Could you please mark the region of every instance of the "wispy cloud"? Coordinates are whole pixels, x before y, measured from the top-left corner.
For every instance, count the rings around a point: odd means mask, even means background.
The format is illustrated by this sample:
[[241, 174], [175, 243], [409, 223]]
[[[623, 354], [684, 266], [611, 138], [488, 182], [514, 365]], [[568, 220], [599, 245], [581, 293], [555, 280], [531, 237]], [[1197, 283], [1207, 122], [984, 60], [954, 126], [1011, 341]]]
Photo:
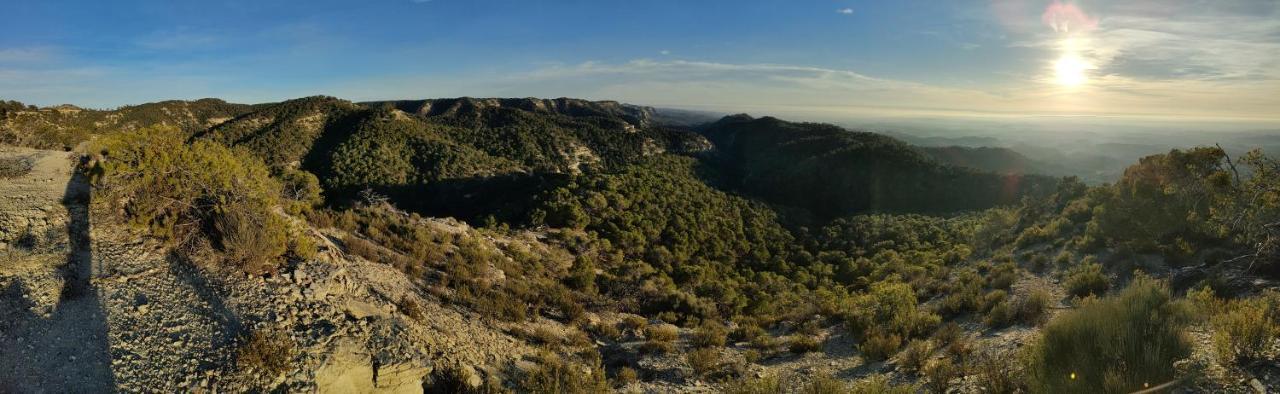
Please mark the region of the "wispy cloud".
[[59, 57], [60, 51], [55, 48], [42, 46], [40, 47], [30, 47], [0, 48], [0, 65], [9, 64], [32, 64], [49, 62], [55, 60]]
[[854, 10], [851, 8], [842, 8], [836, 10], [836, 13], [840, 14], [849, 15], [854, 13]]

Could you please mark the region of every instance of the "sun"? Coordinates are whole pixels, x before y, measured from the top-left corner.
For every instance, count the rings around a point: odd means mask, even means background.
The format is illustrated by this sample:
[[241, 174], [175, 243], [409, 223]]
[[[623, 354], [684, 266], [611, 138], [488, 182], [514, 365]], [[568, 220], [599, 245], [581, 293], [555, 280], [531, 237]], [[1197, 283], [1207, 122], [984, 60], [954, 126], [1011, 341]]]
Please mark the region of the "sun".
[[1068, 53], [1062, 56], [1054, 62], [1055, 82], [1059, 85], [1067, 87], [1076, 87], [1082, 85], [1088, 81], [1088, 71], [1094, 67], [1075, 54]]

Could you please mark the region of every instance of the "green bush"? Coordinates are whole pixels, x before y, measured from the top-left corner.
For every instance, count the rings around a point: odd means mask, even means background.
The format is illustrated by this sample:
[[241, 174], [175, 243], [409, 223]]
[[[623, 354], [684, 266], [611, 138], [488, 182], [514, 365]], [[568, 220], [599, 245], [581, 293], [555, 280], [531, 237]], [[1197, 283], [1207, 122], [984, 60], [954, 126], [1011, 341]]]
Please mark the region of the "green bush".
[[1008, 326], [1014, 321], [1016, 312], [1011, 302], [1006, 299], [1001, 301], [992, 307], [987, 313], [983, 321], [988, 327], [997, 328]]
[[994, 289], [999, 289], [1008, 290], [1017, 279], [1019, 275], [1019, 270], [1016, 264], [1011, 261], [994, 266], [988, 274], [988, 286]]
[[1056, 393], [1118, 393], [1138, 390], [1147, 385], [1161, 384], [1175, 378], [1173, 363], [1190, 355], [1191, 346], [1183, 331], [1190, 321], [1189, 307], [1183, 302], [1174, 302], [1165, 284], [1139, 275], [1125, 290], [1115, 297], [1087, 302], [1077, 310], [1069, 312], [1051, 321], [1042, 331], [1042, 336], [1032, 347], [1028, 365], [1033, 391]]
[[95, 175], [97, 200], [109, 204], [124, 214], [127, 221], [147, 230], [155, 236], [183, 245], [199, 235], [205, 237], [226, 252], [229, 262], [251, 273], [271, 271], [287, 248], [286, 224], [273, 210], [280, 205], [281, 185], [273, 179], [261, 161], [242, 152], [234, 152], [216, 143], [205, 141], [186, 143], [178, 130], [167, 128], [146, 128], [137, 131], [108, 135], [94, 142], [88, 150], [94, 157], [85, 170]]
[[1040, 288], [1032, 289], [1024, 298], [1021, 298], [1017, 306], [1017, 317], [1019, 321], [1025, 324], [1034, 325], [1041, 323], [1048, 315], [1050, 306], [1053, 302], [1053, 297], [1047, 290]]
[[691, 339], [693, 346], [698, 347], [723, 347], [727, 340], [728, 334], [726, 329], [722, 324], [712, 321], [704, 321], [694, 332]]
[[876, 332], [865, 336], [858, 349], [868, 358], [872, 360], [882, 360], [886, 359], [900, 348], [902, 342], [902, 338], [895, 334], [882, 333]]
[[[917, 308], [916, 296], [910, 285], [892, 280], [874, 283], [867, 292], [853, 297], [846, 309], [845, 318], [848, 329], [856, 335], [863, 335], [864, 352], [878, 359], [883, 359], [897, 350], [903, 339], [922, 335], [932, 331], [942, 321], [939, 316]], [[868, 346], [866, 342], [872, 340], [877, 342]]]
[[983, 322], [990, 327], [996, 328], [1005, 327], [1017, 323], [1035, 325], [1041, 322], [1047, 314], [1052, 295], [1043, 289], [1034, 289], [1028, 295], [1011, 300], [1006, 299], [1001, 301], [989, 310]]
[[1213, 347], [1221, 363], [1226, 364], [1234, 363], [1240, 360], [1255, 360], [1263, 356], [1280, 332], [1280, 327], [1276, 323], [1276, 311], [1272, 293], [1271, 298], [1267, 296], [1228, 301], [1222, 305], [1221, 311], [1210, 316], [1209, 323], [1211, 329]]
[[1069, 294], [1078, 297], [1084, 297], [1090, 295], [1101, 295], [1106, 292], [1110, 285], [1110, 280], [1103, 271], [1103, 266], [1092, 259], [1087, 259], [1079, 265], [1067, 272], [1064, 286]]
[[584, 365], [564, 360], [552, 353], [544, 353], [539, 356], [538, 368], [522, 373], [517, 382], [517, 391], [524, 393], [535, 393], [556, 394], [560, 393], [589, 394], [608, 392], [609, 388], [605, 372], [601, 366], [598, 359], [588, 365]]
[[813, 337], [801, 334], [797, 334], [792, 337], [788, 344], [788, 350], [797, 354], [804, 354], [821, 350], [821, 343]]

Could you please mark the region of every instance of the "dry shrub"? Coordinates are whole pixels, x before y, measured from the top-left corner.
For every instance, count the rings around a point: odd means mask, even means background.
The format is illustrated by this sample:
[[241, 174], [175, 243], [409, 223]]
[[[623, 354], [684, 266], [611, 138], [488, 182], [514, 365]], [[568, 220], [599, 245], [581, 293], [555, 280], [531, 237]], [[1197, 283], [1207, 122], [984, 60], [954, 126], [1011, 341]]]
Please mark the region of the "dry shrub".
[[933, 342], [926, 340], [919, 340], [917, 339], [910, 342], [897, 356], [898, 360], [897, 364], [901, 367], [909, 371], [920, 371], [925, 365], [934, 350]]
[[788, 343], [788, 350], [797, 354], [804, 354], [821, 350], [821, 343], [815, 338], [811, 336], [801, 334], [797, 334], [792, 337]]
[[621, 367], [615, 374], [613, 383], [615, 387], [622, 387], [638, 381], [638, 374], [635, 369], [628, 367]]
[[930, 361], [922, 370], [923, 374], [927, 379], [926, 386], [929, 390], [938, 393], [945, 393], [950, 384], [951, 380], [961, 376], [963, 372], [960, 367], [956, 365], [948, 358], [941, 358]]
[[858, 381], [853, 383], [847, 392], [851, 394], [913, 394], [918, 391], [917, 387], [913, 385], [893, 385], [887, 375], [877, 374]]
[[644, 329], [645, 338], [652, 341], [669, 342], [674, 342], [678, 337], [679, 331], [679, 327], [669, 324], [659, 324], [649, 326]]
[[694, 332], [691, 339], [694, 346], [699, 347], [723, 347], [727, 340], [727, 331], [723, 325], [713, 321], [704, 321]]
[[1267, 296], [1227, 301], [1221, 305], [1220, 311], [1209, 317], [1209, 324], [1212, 329], [1212, 344], [1219, 361], [1224, 364], [1229, 364], [1244, 360], [1256, 360], [1262, 357], [1280, 332], [1280, 327], [1276, 323], [1275, 303], [1276, 295], [1270, 292]]
[[695, 376], [705, 377], [719, 369], [720, 361], [720, 355], [718, 350], [710, 348], [700, 348], [689, 352], [686, 356], [686, 360], [694, 372]]
[[594, 360], [587, 365], [567, 361], [552, 353], [545, 352], [539, 356], [538, 368], [526, 372], [521, 375], [516, 383], [516, 392], [545, 393], [591, 394], [609, 392], [609, 385], [606, 379], [606, 375], [598, 360]]
[[868, 358], [874, 360], [884, 360], [899, 349], [902, 343], [902, 338], [895, 334], [888, 334], [879, 332], [875, 332], [865, 337], [858, 349]]
[[294, 347], [293, 340], [283, 333], [272, 331], [256, 330], [237, 348], [236, 363], [237, 367], [244, 371], [252, 371], [261, 375], [274, 378], [287, 370], [293, 357]]
[[1019, 356], [1011, 351], [1002, 352], [994, 350], [987, 350], [977, 354], [970, 360], [969, 368], [976, 377], [978, 386], [991, 393], [998, 394], [1009, 394], [1026, 390], [1023, 373]]

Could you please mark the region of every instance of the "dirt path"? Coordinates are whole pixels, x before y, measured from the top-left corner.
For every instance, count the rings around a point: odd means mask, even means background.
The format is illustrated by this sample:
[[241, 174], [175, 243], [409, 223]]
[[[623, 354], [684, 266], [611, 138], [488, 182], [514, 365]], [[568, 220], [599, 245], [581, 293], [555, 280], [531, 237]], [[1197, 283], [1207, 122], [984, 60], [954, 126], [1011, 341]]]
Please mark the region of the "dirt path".
[[0, 158], [26, 158], [34, 163], [29, 174], [0, 181], [0, 313], [5, 319], [0, 322], [0, 391], [59, 392], [72, 387], [93, 392], [115, 391], [115, 380], [111, 369], [105, 315], [100, 301], [90, 279], [93, 271], [88, 232], [88, 186], [83, 177], [73, 174], [73, 157], [65, 152], [2, 148]]

